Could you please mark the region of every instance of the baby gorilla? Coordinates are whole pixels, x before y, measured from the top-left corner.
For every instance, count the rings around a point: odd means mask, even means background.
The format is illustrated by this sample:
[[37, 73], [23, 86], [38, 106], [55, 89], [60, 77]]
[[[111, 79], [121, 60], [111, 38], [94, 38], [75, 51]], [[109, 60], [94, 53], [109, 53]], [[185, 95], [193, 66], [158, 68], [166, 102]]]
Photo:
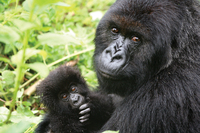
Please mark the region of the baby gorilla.
[[97, 92], [93, 92], [89, 91], [85, 81], [81, 76], [80, 71], [76, 70], [71, 67], [63, 65], [53, 71], [39, 84], [37, 88], [37, 92], [41, 97], [41, 102], [47, 107], [48, 111], [43, 120], [38, 126], [35, 131], [37, 133], [91, 133], [95, 132], [101, 128], [110, 117], [115, 108], [111, 97], [106, 95], [101, 94]]

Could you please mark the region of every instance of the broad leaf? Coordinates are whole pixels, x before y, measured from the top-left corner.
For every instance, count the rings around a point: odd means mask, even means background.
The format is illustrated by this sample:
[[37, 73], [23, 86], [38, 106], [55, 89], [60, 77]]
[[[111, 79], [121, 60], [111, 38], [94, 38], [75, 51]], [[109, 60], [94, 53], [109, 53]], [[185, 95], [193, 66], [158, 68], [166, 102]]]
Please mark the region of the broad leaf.
[[12, 71], [6, 70], [2, 72], [3, 81], [4, 81], [6, 85], [10, 85], [15, 83], [14, 82], [15, 75]]
[[8, 44], [13, 43], [18, 40], [20, 39], [20, 38], [19, 34], [10, 27], [6, 26], [0, 26], [0, 42], [2, 42]]
[[[11, 57], [11, 61], [15, 64], [17, 64], [21, 62], [22, 60], [23, 50], [20, 50], [19, 52]], [[29, 59], [30, 57], [35, 55], [39, 53], [41, 51], [39, 50], [28, 48], [27, 50], [26, 48], [25, 56], [25, 60]]]
[[1, 123], [7, 119], [7, 114], [9, 113], [9, 109], [8, 109], [5, 107], [0, 107], [0, 123]]
[[56, 45], [63, 45], [67, 44], [71, 42], [75, 43], [79, 43], [80, 42], [76, 40], [73, 36], [69, 35], [65, 35], [53, 33], [48, 33], [40, 35], [38, 37], [39, 42], [44, 45], [45, 44], [46, 44], [52, 47]]
[[49, 74], [49, 70], [47, 66], [46, 65], [42, 63], [36, 62], [37, 63], [29, 64], [28, 65], [29, 67], [34, 70], [38, 72], [39, 73], [41, 77], [45, 77]]
[[36, 27], [36, 24], [22, 20], [16, 19], [15, 19], [12, 21], [14, 25], [16, 25], [19, 29], [21, 31], [25, 31], [32, 28]]

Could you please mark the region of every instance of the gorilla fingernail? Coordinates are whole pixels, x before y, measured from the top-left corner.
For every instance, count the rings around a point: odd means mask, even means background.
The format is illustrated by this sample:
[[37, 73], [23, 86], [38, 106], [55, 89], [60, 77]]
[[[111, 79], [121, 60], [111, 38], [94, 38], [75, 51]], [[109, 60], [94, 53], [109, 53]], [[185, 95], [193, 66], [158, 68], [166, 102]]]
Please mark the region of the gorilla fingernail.
[[90, 112], [90, 108], [88, 108], [84, 110], [79, 113], [80, 114], [84, 114]]
[[82, 110], [88, 107], [88, 104], [84, 104], [80, 106], [79, 109]]
[[81, 124], [82, 123], [88, 120], [89, 119], [83, 119], [85, 120], [80, 120]]
[[87, 114], [83, 116], [78, 119], [85, 119], [89, 117], [90, 115], [91, 114]]

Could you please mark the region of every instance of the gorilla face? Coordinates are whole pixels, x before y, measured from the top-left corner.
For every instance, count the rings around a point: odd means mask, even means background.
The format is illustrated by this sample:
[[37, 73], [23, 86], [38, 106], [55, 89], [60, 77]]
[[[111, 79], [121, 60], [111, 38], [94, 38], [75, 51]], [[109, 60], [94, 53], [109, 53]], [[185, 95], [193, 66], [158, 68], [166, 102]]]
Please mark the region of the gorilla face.
[[[100, 85], [104, 89], [109, 93], [116, 93], [122, 95], [128, 94], [138, 88], [146, 81], [166, 67], [171, 63], [172, 59], [172, 51], [171, 44], [173, 39], [175, 35], [173, 33], [178, 30], [179, 26], [177, 26], [179, 16], [170, 11], [177, 10], [169, 3], [161, 4], [166, 6], [162, 7], [153, 3], [152, 5], [146, 4], [141, 4], [140, 1], [122, 1], [118, 0], [110, 9], [105, 15], [100, 22], [97, 28], [95, 42], [95, 46], [94, 62], [97, 73], [97, 75]], [[164, 8], [173, 8], [168, 10], [163, 11]], [[147, 5], [147, 7], [144, 6], [140, 7], [140, 5]], [[167, 19], [169, 21], [164, 21]]]
[[81, 89], [74, 85], [71, 85], [68, 90], [69, 91], [65, 91], [60, 94], [60, 98], [62, 102], [63, 106], [67, 106], [68, 105], [72, 107], [73, 109], [77, 109], [78, 108], [83, 104], [84, 104], [86, 100], [85, 100], [86, 98], [82, 95], [78, 93], [81, 92]]

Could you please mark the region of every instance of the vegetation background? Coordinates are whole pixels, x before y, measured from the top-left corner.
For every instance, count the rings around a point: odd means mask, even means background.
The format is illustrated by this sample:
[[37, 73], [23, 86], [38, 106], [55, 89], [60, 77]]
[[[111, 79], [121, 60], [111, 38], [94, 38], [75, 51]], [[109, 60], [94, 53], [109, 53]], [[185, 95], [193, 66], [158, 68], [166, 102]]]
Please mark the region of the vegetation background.
[[94, 50], [94, 43], [93, 41], [96, 27], [100, 19], [115, 0], [0, 0], [0, 133], [32, 133], [45, 112], [45, 108], [39, 101], [39, 97], [35, 95], [35, 87], [39, 81], [46, 77], [50, 71], [54, 69], [58, 66], [67, 62], [73, 65], [77, 65], [81, 71], [91, 89], [97, 87], [97, 79], [93, 67], [92, 58]]

